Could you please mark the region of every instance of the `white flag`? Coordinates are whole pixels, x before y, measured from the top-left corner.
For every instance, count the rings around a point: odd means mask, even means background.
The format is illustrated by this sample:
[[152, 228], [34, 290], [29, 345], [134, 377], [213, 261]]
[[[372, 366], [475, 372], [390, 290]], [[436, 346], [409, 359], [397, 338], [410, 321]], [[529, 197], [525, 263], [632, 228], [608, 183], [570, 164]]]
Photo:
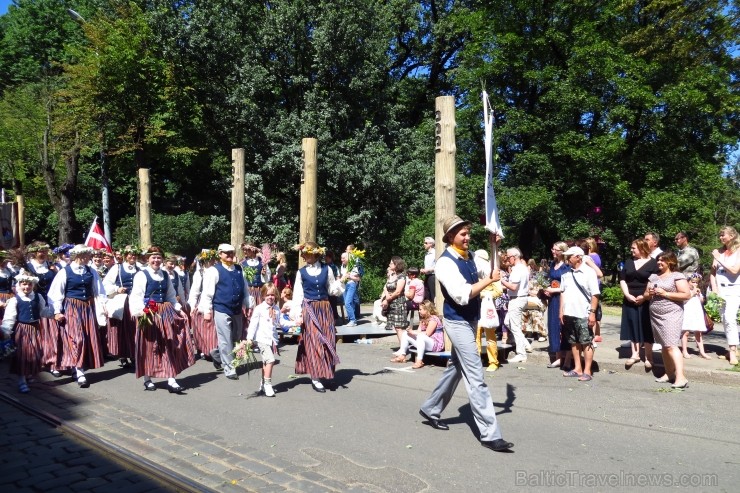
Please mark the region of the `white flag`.
[[493, 111], [490, 107], [487, 92], [483, 91], [484, 124], [485, 134], [484, 148], [485, 152], [486, 168], [485, 193], [486, 227], [491, 233], [496, 233], [502, 238], [504, 237], [500, 222], [493, 184], [493, 154], [492, 144], [493, 122]]

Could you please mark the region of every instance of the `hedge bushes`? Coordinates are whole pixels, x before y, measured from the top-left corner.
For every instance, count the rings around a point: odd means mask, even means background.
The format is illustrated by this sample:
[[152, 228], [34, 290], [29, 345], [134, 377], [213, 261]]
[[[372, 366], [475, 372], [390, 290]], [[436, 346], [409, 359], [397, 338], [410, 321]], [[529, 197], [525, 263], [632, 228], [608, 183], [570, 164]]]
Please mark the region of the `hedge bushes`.
[[601, 295], [601, 300], [604, 305], [611, 306], [621, 306], [623, 302], [623, 294], [620, 286], [619, 285], [615, 286], [602, 286]]

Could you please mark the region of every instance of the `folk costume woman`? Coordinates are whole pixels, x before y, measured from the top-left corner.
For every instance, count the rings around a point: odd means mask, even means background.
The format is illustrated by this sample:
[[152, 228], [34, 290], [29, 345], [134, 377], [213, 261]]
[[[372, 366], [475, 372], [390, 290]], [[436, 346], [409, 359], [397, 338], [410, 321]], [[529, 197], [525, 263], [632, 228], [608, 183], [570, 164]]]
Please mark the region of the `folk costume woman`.
[[[48, 256], [50, 248], [48, 244], [36, 240], [27, 247], [26, 252], [29, 259], [25, 267], [30, 274], [38, 279], [35, 289], [46, 301], [51, 284], [58, 270], [57, 266], [49, 262]], [[57, 365], [59, 356], [61, 352], [61, 339], [58, 323], [51, 317], [42, 317], [40, 321], [40, 328], [44, 354], [43, 364], [49, 367], [52, 374], [56, 377], [62, 376]]]
[[309, 374], [313, 389], [323, 394], [326, 390], [320, 379], [332, 380], [335, 375], [335, 366], [341, 362], [336, 352], [336, 334], [334, 319], [329, 301], [329, 295], [338, 295], [341, 291], [341, 287], [328, 267], [318, 260], [325, 250], [312, 241], [293, 247], [300, 252], [307, 264], [297, 272], [295, 284], [294, 301], [302, 306], [302, 337], [298, 345], [295, 369], [296, 374]]
[[195, 346], [202, 356], [209, 355], [211, 351], [218, 347], [218, 341], [215, 327], [214, 320], [204, 320], [203, 313], [198, 310], [198, 305], [200, 301], [203, 285], [203, 275], [206, 269], [214, 265], [218, 258], [218, 254], [216, 250], [203, 249], [196, 259], [196, 268], [192, 278], [192, 284], [190, 288], [189, 295], [188, 304], [191, 308], [191, 321], [193, 332], [193, 337]]
[[13, 272], [7, 267], [7, 260], [9, 256], [9, 252], [0, 249], [0, 319], [2, 319], [6, 303], [13, 295]]
[[168, 378], [167, 388], [170, 393], [182, 393], [184, 388], [179, 385], [175, 378], [181, 372], [194, 364], [194, 352], [190, 336], [187, 317], [176, 297], [174, 286], [167, 272], [162, 268], [163, 252], [159, 246], [151, 246], [145, 254], [148, 263], [146, 267], [134, 276], [133, 285], [129, 300], [130, 311], [137, 319], [137, 326], [135, 342], [135, 356], [136, 378], [144, 377], [144, 388], [148, 391], [157, 390], [150, 378]]
[[109, 312], [107, 348], [109, 353], [118, 357], [122, 367], [131, 367], [135, 352], [135, 341], [136, 321], [130, 312], [129, 299], [133, 285], [134, 276], [140, 270], [136, 264], [137, 249], [128, 244], [123, 250], [124, 262], [114, 265], [109, 271], [103, 280], [106, 295], [110, 298], [119, 297], [125, 297], [122, 312], [114, 314]]
[[16, 347], [10, 367], [11, 373], [18, 375], [18, 384], [20, 393], [29, 393], [29, 388], [26, 379], [36, 375], [43, 369], [43, 354], [42, 335], [39, 322], [42, 317], [49, 317], [53, 314], [46, 306], [45, 297], [33, 290], [39, 279], [22, 270], [20, 274], [15, 277], [17, 284], [17, 294], [8, 300], [2, 325], [3, 336], [12, 336]]
[[49, 289], [48, 300], [54, 311], [54, 317], [58, 324], [62, 340], [61, 355], [58, 366], [73, 368], [78, 385], [82, 388], [90, 387], [83, 371], [101, 367], [104, 363], [102, 342], [98, 328], [98, 321], [96, 317], [96, 303], [103, 314], [106, 299], [102, 282], [96, 271], [88, 265], [94, 249], [83, 245], [77, 245], [69, 251], [71, 262], [57, 273]]

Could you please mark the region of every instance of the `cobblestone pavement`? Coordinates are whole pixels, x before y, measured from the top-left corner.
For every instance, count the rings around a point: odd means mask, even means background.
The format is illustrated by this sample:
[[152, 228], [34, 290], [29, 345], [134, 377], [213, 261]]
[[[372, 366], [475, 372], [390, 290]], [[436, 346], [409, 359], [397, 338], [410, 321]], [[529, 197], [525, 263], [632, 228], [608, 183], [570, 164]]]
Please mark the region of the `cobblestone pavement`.
[[157, 482], [141, 473], [128, 469], [120, 463], [79, 441], [36, 416], [30, 415], [0, 398], [0, 490], [7, 492], [81, 493], [144, 492], [162, 493], [176, 491]]

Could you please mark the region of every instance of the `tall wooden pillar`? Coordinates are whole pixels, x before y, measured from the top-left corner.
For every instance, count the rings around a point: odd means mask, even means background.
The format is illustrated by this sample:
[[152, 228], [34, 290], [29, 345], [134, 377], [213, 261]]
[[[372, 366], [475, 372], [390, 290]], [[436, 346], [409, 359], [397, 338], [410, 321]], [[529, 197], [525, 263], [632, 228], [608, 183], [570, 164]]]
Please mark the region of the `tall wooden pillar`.
[[[304, 243], [308, 241], [316, 241], [317, 221], [317, 139], [313, 138], [303, 138], [302, 143], [303, 169], [301, 184], [300, 211], [300, 232], [299, 243]], [[299, 268], [304, 265], [303, 259], [299, 257]]]
[[[443, 221], [451, 215], [455, 214], [456, 202], [456, 176], [455, 105], [453, 96], [442, 96], [436, 98], [435, 103], [435, 243], [435, 248], [437, 256], [441, 254], [445, 247], [443, 240]], [[444, 301], [440, 287], [437, 283], [435, 305], [441, 314]], [[451, 349], [449, 340], [445, 335], [445, 350]]]
[[25, 247], [25, 205], [24, 198], [22, 194], [18, 194], [16, 197], [18, 218], [17, 222], [18, 226], [18, 238], [20, 247]]
[[139, 194], [140, 198], [139, 213], [139, 222], [140, 244], [140, 248], [147, 248], [152, 245], [151, 224], [151, 209], [150, 188], [149, 169], [141, 168], [138, 170], [139, 182]]
[[233, 178], [231, 208], [231, 243], [241, 255], [240, 245], [244, 242], [245, 228], [245, 150], [242, 148], [236, 148], [232, 150], [232, 170]]

